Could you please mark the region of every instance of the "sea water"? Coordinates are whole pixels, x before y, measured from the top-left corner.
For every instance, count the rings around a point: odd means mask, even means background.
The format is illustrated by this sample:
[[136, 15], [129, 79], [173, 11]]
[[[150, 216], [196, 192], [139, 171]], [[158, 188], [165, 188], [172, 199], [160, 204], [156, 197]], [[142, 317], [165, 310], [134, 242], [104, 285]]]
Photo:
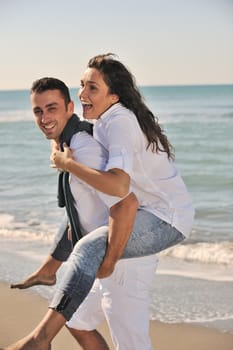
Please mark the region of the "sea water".
[[[152, 287], [151, 318], [166, 322], [182, 322], [199, 324], [233, 332], [233, 157], [233, 85], [217, 85], [215, 86], [187, 86], [141, 87], [141, 91], [148, 106], [158, 118], [175, 150], [176, 163], [193, 198], [196, 214], [193, 228], [189, 240], [160, 254], [160, 263]], [[63, 209], [57, 208], [57, 172], [50, 167], [50, 148], [49, 143], [35, 125], [30, 105], [28, 91], [0, 91], [0, 267], [0, 280], [10, 282], [18, 281], [39, 266], [48, 253], [55, 232], [63, 214]], [[54, 291], [52, 287], [32, 287], [49, 299]], [[76, 104], [76, 111], [79, 115], [81, 108], [76, 96], [78, 89], [71, 89], [71, 94]]]

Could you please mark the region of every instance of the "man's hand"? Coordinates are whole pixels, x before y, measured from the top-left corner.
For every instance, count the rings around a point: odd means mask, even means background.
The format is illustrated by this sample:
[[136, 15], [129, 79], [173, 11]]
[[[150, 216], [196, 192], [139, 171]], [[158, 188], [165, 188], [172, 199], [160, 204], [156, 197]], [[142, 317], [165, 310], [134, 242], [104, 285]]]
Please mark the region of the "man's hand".
[[108, 261], [107, 257], [106, 259], [104, 259], [98, 270], [96, 278], [105, 278], [111, 275], [114, 270], [115, 264], [117, 262], [112, 261]]

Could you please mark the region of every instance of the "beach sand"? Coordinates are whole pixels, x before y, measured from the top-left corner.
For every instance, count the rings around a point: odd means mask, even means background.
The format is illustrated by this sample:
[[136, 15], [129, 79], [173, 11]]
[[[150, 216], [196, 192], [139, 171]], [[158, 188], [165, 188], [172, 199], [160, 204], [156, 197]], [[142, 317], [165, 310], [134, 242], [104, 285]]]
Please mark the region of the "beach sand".
[[[47, 310], [48, 301], [34, 293], [32, 289], [23, 291], [10, 289], [8, 284], [0, 283], [0, 308], [1, 312], [0, 323], [0, 347], [4, 347], [14, 342], [29, 333], [38, 322]], [[182, 324], [165, 324], [155, 321], [151, 321], [151, 330], [152, 343], [155, 350], [233, 350], [233, 334], [219, 332], [208, 328]], [[81, 349], [72, 338], [68, 331], [64, 328], [52, 343], [52, 350], [76, 350]], [[106, 324], [102, 324], [99, 329], [107, 341], [111, 350], [114, 350]]]

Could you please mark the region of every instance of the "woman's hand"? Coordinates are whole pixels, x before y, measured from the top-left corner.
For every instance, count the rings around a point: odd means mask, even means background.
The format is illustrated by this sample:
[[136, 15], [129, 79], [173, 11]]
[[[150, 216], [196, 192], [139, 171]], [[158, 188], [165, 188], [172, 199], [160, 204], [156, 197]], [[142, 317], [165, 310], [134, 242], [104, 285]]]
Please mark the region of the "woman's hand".
[[51, 140], [50, 145], [51, 149], [51, 153], [54, 151], [59, 150], [59, 143], [57, 141], [53, 140]]
[[67, 164], [70, 158], [71, 160], [72, 158], [72, 152], [66, 144], [64, 142], [63, 146], [64, 148], [64, 152], [62, 152], [56, 149], [57, 148], [52, 148], [52, 152], [50, 157], [51, 163], [52, 161], [51, 167], [53, 168], [60, 169], [64, 171], [68, 170], [67, 169]]

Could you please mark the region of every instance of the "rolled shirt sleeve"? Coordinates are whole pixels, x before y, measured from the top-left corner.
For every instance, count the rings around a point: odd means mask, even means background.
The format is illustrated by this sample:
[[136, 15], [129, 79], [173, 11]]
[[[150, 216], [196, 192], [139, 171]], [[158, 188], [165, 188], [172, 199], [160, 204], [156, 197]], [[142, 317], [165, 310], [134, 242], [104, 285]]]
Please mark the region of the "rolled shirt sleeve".
[[123, 198], [115, 196], [111, 196], [109, 195], [98, 191], [98, 193], [97, 191], [99, 197], [109, 209], [114, 205], [121, 201], [126, 197], [127, 197], [129, 193], [124, 197]]
[[133, 169], [133, 160], [135, 155], [138, 151], [139, 144], [137, 136], [138, 134], [137, 125], [137, 121], [135, 124], [135, 116], [127, 110], [127, 114], [122, 113], [122, 108], [116, 105], [113, 112], [113, 106], [110, 113], [114, 112], [114, 115], [110, 115], [107, 111], [96, 123], [94, 129], [94, 137], [107, 149], [109, 153], [108, 160], [106, 166], [106, 170], [117, 168], [123, 170], [131, 176]]

